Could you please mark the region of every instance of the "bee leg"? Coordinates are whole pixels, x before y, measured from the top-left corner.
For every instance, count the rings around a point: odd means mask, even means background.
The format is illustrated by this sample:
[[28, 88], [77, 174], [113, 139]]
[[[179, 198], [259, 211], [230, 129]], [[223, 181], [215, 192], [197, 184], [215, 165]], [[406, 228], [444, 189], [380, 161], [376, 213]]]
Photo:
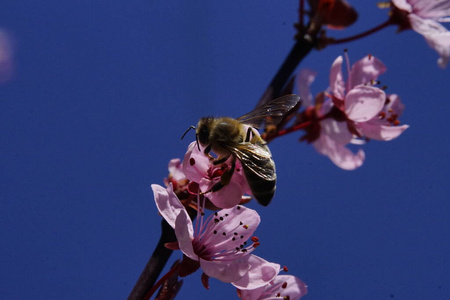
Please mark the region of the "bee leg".
[[228, 158], [231, 156], [229, 155], [226, 156], [222, 158], [218, 157], [220, 158], [214, 160], [213, 163], [213, 165], [216, 165], [221, 164], [228, 160]]
[[246, 137], [244, 141], [245, 142], [255, 143], [259, 141], [259, 136], [257, 132], [255, 133], [256, 130], [252, 127], [249, 127], [247, 130]]
[[208, 156], [210, 160], [215, 160], [215, 158], [209, 153], [212, 149], [211, 145], [209, 145], [203, 150], [205, 151], [203, 151], [206, 156]]
[[[235, 169], [236, 165], [235, 163], [236, 159], [233, 155], [233, 158], [231, 162], [231, 168], [228, 170], [224, 171], [222, 175], [221, 176], [220, 181], [213, 185], [208, 191], [204, 192], [201, 193], [201, 195], [211, 192], [215, 192], [219, 190], [228, 184], [231, 180], [232, 174], [233, 176]], [[228, 156], [218, 160], [217, 160], [212, 163], [219, 162], [217, 163], [222, 163], [226, 161], [229, 157], [230, 156]]]
[[[229, 183], [231, 180], [232, 175], [234, 174], [235, 168], [235, 158], [234, 155], [231, 164], [231, 168], [228, 170], [224, 171], [224, 172], [221, 176], [220, 181], [213, 185], [211, 189], [212, 192], [218, 191], [219, 190]], [[224, 158], [225, 160], [223, 161], [226, 161], [227, 160], [229, 156]]]
[[252, 127], [249, 127], [247, 130], [245, 141], [245, 142], [249, 142], [250, 140], [250, 135], [252, 132]]

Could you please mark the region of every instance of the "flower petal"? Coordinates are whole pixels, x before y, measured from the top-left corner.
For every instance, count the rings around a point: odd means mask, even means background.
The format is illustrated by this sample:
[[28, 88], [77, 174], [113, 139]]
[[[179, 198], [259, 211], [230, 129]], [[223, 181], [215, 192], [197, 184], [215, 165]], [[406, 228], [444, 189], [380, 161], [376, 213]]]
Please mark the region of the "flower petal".
[[409, 127], [408, 125], [396, 126], [392, 126], [380, 125], [380, 123], [372, 121], [362, 123], [358, 125], [364, 135], [369, 138], [377, 140], [388, 141], [396, 138], [402, 133]]
[[248, 259], [250, 266], [248, 272], [237, 281], [231, 282], [234, 286], [242, 290], [258, 288], [267, 284], [271, 281], [276, 277], [280, 270], [280, 265], [273, 263], [267, 261], [259, 257], [254, 255], [250, 255]]
[[409, 4], [407, 0], [391, 0], [392, 3], [398, 8], [405, 11], [410, 13], [412, 12], [412, 8], [411, 4]]
[[365, 157], [365, 152], [361, 149], [355, 154], [348, 149], [344, 145], [337, 143], [329, 136], [325, 135], [321, 135], [320, 138], [313, 142], [313, 145], [318, 152], [326, 156], [328, 156], [331, 161], [339, 167], [346, 170], [353, 170], [359, 167], [363, 164]]
[[170, 160], [168, 167], [169, 173], [172, 177], [174, 180], [178, 181], [182, 180], [186, 178], [183, 172], [182, 167], [180, 160], [180, 159], [177, 158], [175, 159]]
[[289, 296], [289, 300], [297, 300], [306, 295], [308, 291], [307, 289], [307, 285], [297, 277], [290, 275], [278, 275], [274, 281], [274, 284], [282, 283], [282, 284], [286, 283], [287, 285], [286, 287], [282, 287], [281, 294], [281, 296]]
[[345, 84], [343, 76], [342, 69], [343, 58], [344, 57], [340, 56], [339, 57], [335, 59], [330, 70], [329, 80], [330, 82], [330, 88], [334, 96], [342, 100], [344, 99], [345, 91]]
[[186, 210], [181, 210], [176, 219], [175, 226], [175, 233], [180, 249], [185, 255], [194, 260], [198, 260], [198, 256], [196, 255], [194, 251], [192, 242], [193, 238], [193, 227], [192, 222]]
[[198, 150], [197, 142], [194, 141], [189, 145], [182, 164], [183, 166], [183, 171], [186, 177], [190, 180], [198, 183], [207, 173], [210, 163], [208, 158], [203, 152]]
[[328, 136], [337, 143], [342, 145], [346, 145], [350, 142], [352, 138], [352, 134], [348, 129], [347, 123], [343, 121], [344, 122], [339, 122], [333, 119], [325, 119], [320, 123], [321, 125], [321, 135], [326, 135]]
[[313, 97], [310, 91], [310, 86], [314, 81], [317, 75], [318, 74], [314, 71], [309, 69], [301, 69], [297, 76], [297, 85], [300, 98], [302, 101], [302, 106], [307, 107], [312, 105], [313, 101]]
[[240, 295], [242, 300], [257, 300], [272, 299], [273, 295], [277, 295], [277, 299], [283, 299], [298, 300], [308, 293], [307, 285], [298, 278], [294, 276], [290, 275], [278, 275], [274, 280], [265, 286], [257, 289], [251, 290], [241, 290]]
[[370, 86], [359, 85], [349, 91], [345, 98], [345, 112], [348, 118], [356, 122], [364, 122], [369, 120], [376, 116], [382, 109], [384, 105], [386, 98], [385, 92], [380, 89]]
[[215, 260], [211, 261], [200, 259], [200, 265], [205, 274], [209, 276], [220, 280], [227, 283], [230, 283], [238, 280], [247, 273], [251, 266], [248, 261], [250, 255], [247, 255], [238, 259], [229, 261], [219, 261]]
[[255, 210], [241, 206], [237, 206], [230, 209], [224, 209], [216, 213], [214, 217], [215, 220], [211, 220], [207, 225], [205, 232], [209, 236], [201, 242], [208, 247], [208, 251], [212, 253], [219, 253], [230, 251], [236, 251], [235, 248], [240, 249], [240, 246], [252, 236], [260, 222], [260, 216]]
[[446, 0], [435, 0], [431, 1], [417, 0], [410, 0], [413, 7], [413, 13], [423, 18], [438, 19], [449, 16], [450, 14], [450, 1]]
[[355, 63], [352, 67], [350, 73], [350, 88], [360, 85], [368, 84], [373, 80], [377, 80], [378, 76], [386, 72], [386, 68], [384, 64], [379, 60], [373, 56], [366, 56]]
[[175, 228], [175, 221], [177, 216], [181, 211], [185, 211], [185, 209], [173, 191], [172, 183], [167, 188], [167, 189], [161, 186], [156, 184], [152, 184], [151, 187], [153, 191], [156, 205], [160, 213], [172, 228]]

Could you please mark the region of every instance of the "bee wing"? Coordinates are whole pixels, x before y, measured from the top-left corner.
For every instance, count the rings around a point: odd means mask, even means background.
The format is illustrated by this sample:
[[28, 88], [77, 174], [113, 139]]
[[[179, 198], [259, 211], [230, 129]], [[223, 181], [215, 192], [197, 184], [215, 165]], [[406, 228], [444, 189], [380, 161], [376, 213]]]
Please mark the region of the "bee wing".
[[276, 181], [275, 167], [269, 167], [274, 165], [272, 160], [270, 151], [267, 146], [263, 145], [256, 144], [250, 143], [238, 143], [240, 144], [229, 145], [227, 147], [229, 151], [235, 154], [237, 158], [241, 161], [243, 167], [249, 170], [261, 178], [267, 181]]
[[237, 119], [239, 121], [242, 123], [247, 124], [253, 127], [258, 128], [268, 116], [271, 118], [271, 124], [277, 125], [282, 119], [284, 115], [296, 105], [299, 101], [300, 97], [294, 94], [290, 94], [269, 101], [263, 105], [257, 107], [253, 110]]

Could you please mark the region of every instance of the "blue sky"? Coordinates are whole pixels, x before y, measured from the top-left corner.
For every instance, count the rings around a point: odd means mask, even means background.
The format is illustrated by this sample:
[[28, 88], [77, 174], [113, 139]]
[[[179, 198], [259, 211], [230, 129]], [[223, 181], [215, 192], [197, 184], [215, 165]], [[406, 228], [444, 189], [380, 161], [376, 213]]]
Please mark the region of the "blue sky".
[[[239, 116], [253, 108], [292, 46], [298, 1], [213, 1], [67, 1], [8, 1], [0, 11], [0, 28], [7, 30], [15, 40], [15, 78], [0, 86], [0, 205], [1, 209], [0, 292], [5, 299], [124, 299], [131, 290], [158, 240], [160, 221], [149, 184], [163, 182], [170, 158], [183, 156], [193, 134], [180, 141], [180, 135], [204, 115]], [[436, 67], [437, 54], [414, 32], [396, 33], [392, 27], [363, 40], [312, 52], [300, 66], [316, 70], [320, 74], [311, 89], [316, 92], [327, 88], [330, 64], [346, 48], [353, 62], [370, 53], [383, 61], [389, 70], [380, 79], [391, 92], [399, 94], [406, 108], [400, 121], [411, 126], [402, 136], [391, 142], [370, 142], [364, 146], [367, 161], [356, 171], [342, 171], [307, 144], [298, 143], [299, 133], [273, 141], [270, 146], [277, 166], [278, 186], [276, 195], [270, 206], [249, 205], [260, 213], [262, 221], [256, 233], [262, 242], [255, 254], [289, 267], [290, 273], [303, 279], [309, 286], [309, 295], [303, 299], [448, 299], [450, 292], [450, 209], [448, 116], [450, 112], [448, 89], [450, 72]], [[238, 299], [232, 286], [212, 279], [210, 291], [203, 289], [198, 272], [186, 278], [178, 299]], [[358, 22], [345, 33], [334, 33], [342, 37], [384, 22], [387, 11], [377, 9], [374, 1], [354, 4], [360, 13]], [[171, 262], [182, 255], [174, 252]]]

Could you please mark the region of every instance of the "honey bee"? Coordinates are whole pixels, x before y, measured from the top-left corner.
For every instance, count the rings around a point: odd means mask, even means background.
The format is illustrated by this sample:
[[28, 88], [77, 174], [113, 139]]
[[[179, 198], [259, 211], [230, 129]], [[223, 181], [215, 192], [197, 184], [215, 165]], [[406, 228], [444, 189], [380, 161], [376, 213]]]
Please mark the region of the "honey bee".
[[[267, 122], [276, 125], [282, 120], [283, 116], [295, 106], [300, 100], [299, 96], [291, 94], [271, 100], [248, 113], [236, 119], [225, 117], [204, 117], [200, 119], [196, 128], [193, 126], [187, 130], [183, 136], [191, 129], [196, 129], [196, 137], [197, 143], [204, 147], [204, 154], [211, 158], [214, 165], [225, 163], [231, 156], [231, 168], [227, 170], [221, 175], [221, 179], [210, 190], [203, 193], [214, 192], [220, 189], [229, 183], [236, 167], [235, 163], [237, 158], [240, 161], [246, 178], [254, 198], [263, 206], [267, 206], [270, 202], [274, 195], [276, 187], [276, 175], [275, 164], [266, 142], [261, 138], [256, 130], [262, 123]], [[217, 158], [212, 157], [210, 153], [212, 150], [217, 156]]]

